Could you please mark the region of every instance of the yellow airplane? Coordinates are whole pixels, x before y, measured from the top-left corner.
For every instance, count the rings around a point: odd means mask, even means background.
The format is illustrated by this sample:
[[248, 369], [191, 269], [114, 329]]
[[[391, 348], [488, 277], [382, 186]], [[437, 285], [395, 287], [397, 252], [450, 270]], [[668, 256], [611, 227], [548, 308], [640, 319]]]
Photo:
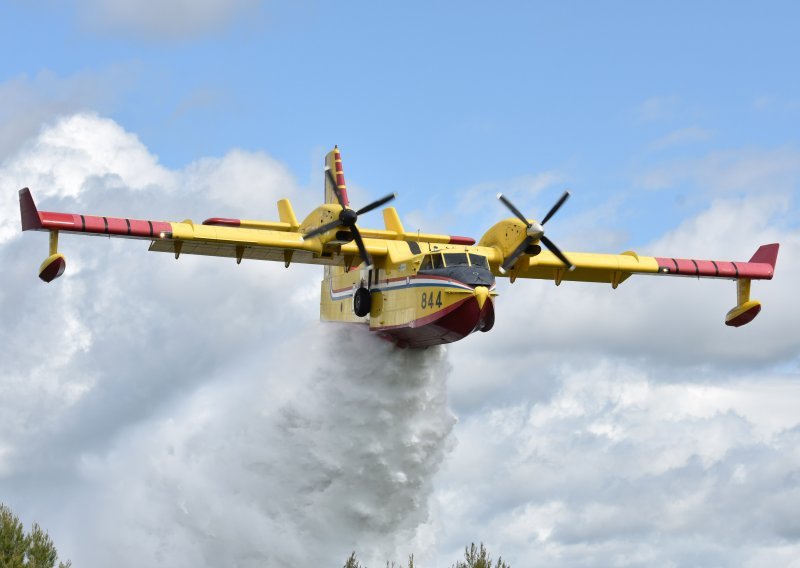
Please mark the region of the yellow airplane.
[[47, 283], [64, 274], [65, 258], [58, 250], [58, 236], [61, 231], [149, 240], [151, 251], [173, 253], [227, 257], [236, 259], [280, 261], [288, 268], [292, 263], [324, 265], [320, 307], [321, 320], [368, 324], [370, 330], [405, 347], [423, 347], [457, 341], [476, 331], [488, 332], [494, 326], [495, 277], [508, 277], [512, 283], [519, 278], [571, 281], [603, 283], [615, 288], [633, 274], [733, 279], [737, 281], [737, 305], [726, 314], [726, 325], [738, 327], [752, 321], [762, 308], [758, 301], [750, 299], [751, 280], [772, 279], [780, 244], [762, 245], [748, 262], [713, 261], [641, 256], [630, 250], [621, 254], [564, 253], [545, 235], [544, 226], [570, 196], [567, 191], [540, 221], [527, 218], [502, 194], [497, 197], [515, 215], [492, 226], [476, 245], [472, 238], [406, 231], [394, 207], [383, 209], [385, 229], [359, 228], [358, 217], [390, 202], [396, 195], [390, 194], [360, 209], [350, 208], [339, 149], [335, 147], [325, 159], [325, 202], [299, 223], [288, 199], [278, 201], [279, 222], [215, 218], [197, 224], [192, 221], [167, 222], [38, 211], [28, 187], [19, 191], [22, 230], [49, 231], [50, 254], [40, 267], [39, 277]]

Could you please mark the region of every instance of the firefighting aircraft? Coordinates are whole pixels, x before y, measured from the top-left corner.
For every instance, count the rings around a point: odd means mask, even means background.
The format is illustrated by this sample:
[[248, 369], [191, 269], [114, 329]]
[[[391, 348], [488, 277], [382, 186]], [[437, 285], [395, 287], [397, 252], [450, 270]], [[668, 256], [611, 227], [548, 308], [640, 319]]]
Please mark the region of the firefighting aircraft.
[[369, 329], [401, 346], [423, 347], [457, 341], [476, 331], [488, 332], [494, 326], [495, 276], [508, 277], [512, 283], [519, 278], [549, 279], [559, 286], [564, 280], [608, 284], [614, 289], [633, 274], [731, 279], [737, 281], [737, 304], [726, 315], [726, 325], [738, 327], [752, 321], [762, 308], [758, 301], [750, 299], [751, 280], [772, 279], [780, 244], [762, 245], [747, 263], [641, 256], [631, 251], [615, 254], [563, 252], [545, 235], [544, 227], [570, 196], [567, 191], [540, 221], [528, 218], [502, 194], [497, 197], [515, 215], [492, 226], [476, 245], [473, 238], [406, 231], [394, 207], [383, 209], [385, 229], [367, 229], [358, 226], [359, 217], [388, 203], [396, 196], [391, 194], [357, 210], [350, 206], [339, 149], [335, 147], [325, 159], [325, 202], [299, 223], [288, 199], [278, 201], [279, 222], [212, 217], [198, 224], [192, 221], [167, 222], [38, 211], [28, 188], [19, 191], [22, 229], [50, 232], [50, 254], [40, 267], [39, 277], [47, 283], [62, 275], [66, 265], [64, 256], [58, 252], [58, 235], [65, 232], [150, 240], [149, 251], [172, 253], [176, 259], [185, 254], [235, 258], [238, 265], [244, 259], [273, 261], [324, 265], [320, 307], [321, 320], [368, 324]]

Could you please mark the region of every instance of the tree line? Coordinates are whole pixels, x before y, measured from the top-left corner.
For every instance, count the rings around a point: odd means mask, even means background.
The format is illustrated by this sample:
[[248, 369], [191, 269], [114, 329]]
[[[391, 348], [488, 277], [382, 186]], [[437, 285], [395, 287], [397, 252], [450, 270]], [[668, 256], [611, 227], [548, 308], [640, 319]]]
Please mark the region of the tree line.
[[[71, 561], [62, 562], [58, 560], [58, 552], [49, 534], [35, 522], [27, 533], [19, 518], [4, 504], [0, 503], [0, 568], [55, 568], [58, 562], [58, 568], [71, 568]], [[478, 546], [473, 543], [465, 548], [464, 560], [456, 562], [451, 568], [511, 568], [500, 558], [493, 563], [490, 555], [482, 543]], [[410, 555], [407, 565], [386, 562], [386, 568], [421, 568], [415, 563], [413, 555]], [[368, 568], [359, 563], [354, 551], [344, 564], [343, 568]]]

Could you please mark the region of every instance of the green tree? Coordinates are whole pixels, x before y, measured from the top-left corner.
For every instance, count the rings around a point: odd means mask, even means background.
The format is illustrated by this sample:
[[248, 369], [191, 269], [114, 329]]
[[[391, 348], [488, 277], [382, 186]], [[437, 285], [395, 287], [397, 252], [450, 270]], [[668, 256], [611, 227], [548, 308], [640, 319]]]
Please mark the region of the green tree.
[[470, 547], [465, 547], [465, 561], [456, 563], [453, 568], [510, 568], [510, 566], [503, 561], [501, 556], [496, 563], [492, 564], [491, 556], [486, 550], [482, 542], [478, 548], [473, 542]]
[[9, 508], [0, 503], [0, 565], [4, 568], [16, 568], [24, 566], [28, 540], [22, 524]]
[[363, 568], [357, 560], [355, 551], [353, 551], [350, 556], [344, 564], [343, 568]]
[[[30, 533], [26, 534], [23, 526], [18, 517], [4, 504], [0, 503], [0, 568], [54, 568], [58, 558], [57, 551], [51, 538], [37, 523], [33, 524]], [[71, 568], [71, 561], [58, 564], [59, 568]]]
[[[459, 561], [452, 568], [510, 568], [510, 566], [502, 560], [502, 557], [498, 558], [497, 562], [493, 564], [490, 556], [482, 542], [478, 548], [473, 542], [470, 547], [465, 547], [465, 561]], [[350, 556], [345, 563], [343, 568], [366, 568], [357, 561], [356, 553], [352, 552]], [[417, 568], [413, 554], [409, 558], [407, 568]], [[398, 565], [392, 562], [387, 561], [386, 568], [403, 568], [402, 565]]]

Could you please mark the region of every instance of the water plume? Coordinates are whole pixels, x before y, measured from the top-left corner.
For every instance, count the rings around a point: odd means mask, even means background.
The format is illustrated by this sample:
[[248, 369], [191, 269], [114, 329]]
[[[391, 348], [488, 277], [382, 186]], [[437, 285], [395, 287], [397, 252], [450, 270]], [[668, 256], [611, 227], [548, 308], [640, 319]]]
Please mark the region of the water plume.
[[[183, 410], [134, 434], [128, 443], [102, 461], [87, 465], [87, 475], [112, 480], [98, 503], [97, 526], [117, 566], [151, 564], [178, 566], [334, 566], [342, 563], [351, 550], [357, 550], [361, 559], [373, 567], [408, 554], [416, 530], [428, 520], [428, 499], [433, 489], [433, 478], [447, 451], [455, 419], [447, 405], [445, 386], [450, 367], [445, 349], [401, 350], [358, 327], [323, 324], [299, 336], [273, 353], [267, 371], [210, 386], [193, 397]], [[91, 562], [99, 566], [111, 559], [107, 556]]]

